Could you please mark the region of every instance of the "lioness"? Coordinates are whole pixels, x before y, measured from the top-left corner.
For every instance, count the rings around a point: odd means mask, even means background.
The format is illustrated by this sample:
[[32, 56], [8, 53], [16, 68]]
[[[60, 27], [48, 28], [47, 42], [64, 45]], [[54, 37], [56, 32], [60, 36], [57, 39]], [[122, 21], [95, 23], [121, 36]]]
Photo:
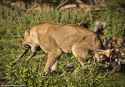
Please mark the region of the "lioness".
[[[94, 51], [97, 49], [100, 49], [102, 47], [102, 43], [101, 43], [98, 35], [97, 33], [99, 32], [93, 32], [82, 26], [76, 25], [63, 25], [47, 23], [45, 23], [32, 27], [30, 31], [25, 31], [23, 45], [26, 47], [30, 47], [33, 54], [32, 57], [36, 51], [36, 48], [39, 47], [48, 55], [47, 62], [44, 69], [44, 72], [51, 72], [55, 70], [56, 70], [57, 60], [59, 56], [63, 53], [68, 53], [72, 52], [73, 54], [77, 59], [80, 63], [82, 66], [84, 63], [84, 61], [87, 55], [89, 50]], [[100, 33], [100, 28], [102, 28], [103, 27], [99, 25], [99, 27], [97, 27]]]

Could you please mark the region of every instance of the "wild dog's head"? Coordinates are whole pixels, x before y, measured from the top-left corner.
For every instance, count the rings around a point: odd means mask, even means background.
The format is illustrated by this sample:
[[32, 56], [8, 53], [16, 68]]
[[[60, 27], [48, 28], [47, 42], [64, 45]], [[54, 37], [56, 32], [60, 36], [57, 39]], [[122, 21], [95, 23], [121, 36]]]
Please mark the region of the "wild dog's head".
[[103, 32], [106, 26], [106, 23], [105, 22], [97, 21], [95, 23], [95, 31], [97, 35], [100, 34], [104, 34], [104, 32]]
[[[96, 33], [101, 34], [103, 34], [104, 29], [106, 26], [106, 22], [98, 21], [96, 21], [94, 27], [95, 25], [95, 29], [94, 29]], [[88, 21], [83, 21], [83, 20], [79, 23], [77, 24], [82, 27], [89, 28], [89, 24]]]

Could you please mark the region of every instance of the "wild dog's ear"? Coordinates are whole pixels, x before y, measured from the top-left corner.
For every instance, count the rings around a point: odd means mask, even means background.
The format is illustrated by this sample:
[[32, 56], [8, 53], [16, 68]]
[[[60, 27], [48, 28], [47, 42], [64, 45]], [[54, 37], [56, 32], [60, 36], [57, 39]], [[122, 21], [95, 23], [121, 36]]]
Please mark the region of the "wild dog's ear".
[[95, 23], [95, 32], [98, 34], [103, 34], [104, 28], [106, 27], [106, 23], [105, 22], [97, 21]]
[[78, 25], [82, 27], [88, 28], [89, 26], [87, 25], [89, 25], [87, 21], [81, 21]]

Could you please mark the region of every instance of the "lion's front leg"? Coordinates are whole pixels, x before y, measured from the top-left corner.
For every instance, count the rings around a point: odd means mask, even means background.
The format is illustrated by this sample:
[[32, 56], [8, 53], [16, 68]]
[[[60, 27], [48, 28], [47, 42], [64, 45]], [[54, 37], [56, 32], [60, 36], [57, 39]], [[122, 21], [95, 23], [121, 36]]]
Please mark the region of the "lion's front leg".
[[73, 55], [77, 58], [78, 61], [83, 67], [84, 65], [85, 60], [87, 60], [88, 50], [89, 52], [88, 47], [86, 42], [79, 42], [81, 43], [77, 43], [72, 46], [72, 51]]
[[56, 59], [56, 61], [51, 68], [51, 72], [53, 72], [57, 70], [58, 59], [57, 61]]
[[62, 53], [60, 49], [55, 49], [57, 50], [54, 50], [50, 52], [48, 52], [48, 56], [46, 64], [44, 70], [45, 73], [47, 74], [47, 73], [55, 71], [57, 66], [57, 62], [58, 58], [61, 54]]

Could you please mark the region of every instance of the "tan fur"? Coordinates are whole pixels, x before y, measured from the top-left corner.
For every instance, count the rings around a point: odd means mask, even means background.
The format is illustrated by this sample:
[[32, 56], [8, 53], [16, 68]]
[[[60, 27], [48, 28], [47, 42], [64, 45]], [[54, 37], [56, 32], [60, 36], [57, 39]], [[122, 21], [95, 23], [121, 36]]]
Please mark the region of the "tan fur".
[[101, 44], [97, 37], [96, 33], [92, 32], [87, 29], [86, 28], [75, 25], [63, 25], [47, 23], [43, 23], [43, 24], [38, 25], [32, 28], [29, 32], [27, 31], [26, 31], [24, 36], [24, 40], [23, 44], [25, 45], [26, 44], [32, 47], [31, 48], [31, 49], [33, 52], [36, 51], [36, 47], [38, 47], [39, 46], [44, 52], [48, 54], [47, 63], [46, 63], [44, 71], [47, 72], [54, 70], [53, 66], [54, 67], [56, 67], [57, 63], [57, 59], [62, 53], [62, 52], [66, 53], [70, 53], [72, 52], [78, 60], [82, 66], [84, 62], [83, 62], [86, 57], [87, 54], [89, 50], [95, 51], [93, 50], [98, 49], [101, 47]]

